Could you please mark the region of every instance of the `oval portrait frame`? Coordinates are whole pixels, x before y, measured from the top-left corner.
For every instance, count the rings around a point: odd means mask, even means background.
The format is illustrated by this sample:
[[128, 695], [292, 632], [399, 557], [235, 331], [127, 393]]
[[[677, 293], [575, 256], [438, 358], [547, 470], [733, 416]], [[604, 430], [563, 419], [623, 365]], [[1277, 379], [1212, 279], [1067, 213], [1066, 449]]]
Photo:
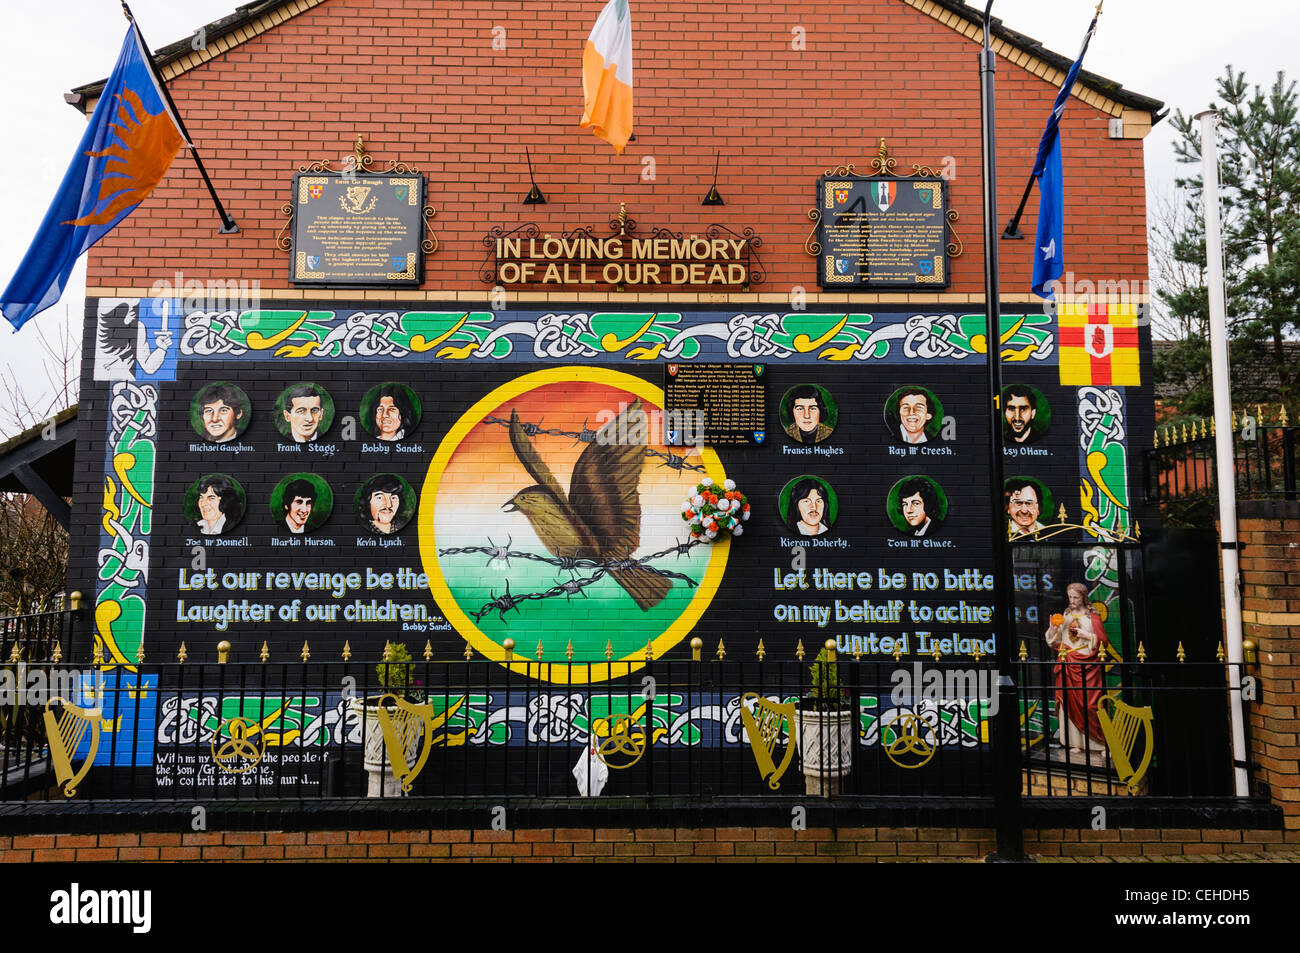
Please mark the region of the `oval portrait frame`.
[[[412, 439], [413, 433], [420, 425], [423, 415], [423, 401], [409, 385], [399, 381], [383, 381], [367, 390], [360, 401], [359, 416], [362, 428], [367, 434], [376, 440], [387, 443], [401, 443]], [[379, 399], [378, 390], [385, 388], [401, 388], [410, 406], [413, 418], [411, 424], [400, 439], [393, 441], [383, 441], [378, 435], [374, 421], [374, 408]]]
[[[665, 400], [663, 389], [639, 377], [606, 368], [590, 366], [567, 366], [532, 372], [503, 383], [475, 402], [456, 422], [442, 440], [429, 466], [420, 495], [418, 518], [420, 559], [434, 599], [446, 618], [474, 651], [514, 672], [551, 684], [594, 684], [626, 677], [646, 666], [645, 646], [611, 662], [587, 665], [551, 664], [519, 658], [518, 652], [507, 662], [504, 647], [485, 634], [461, 607], [450, 590], [439, 563], [434, 514], [438, 492], [444, 472], [461, 443], [482, 420], [506, 402], [545, 385], [582, 381], [618, 388], [663, 408]], [[710, 556], [705, 573], [686, 608], [666, 630], [650, 641], [650, 650], [657, 659], [689, 635], [710, 604], [721, 583], [727, 565], [731, 539], [720, 538], [710, 545]], [[707, 474], [720, 484], [727, 478], [721, 461], [710, 447], [701, 448], [701, 459]]]
[[325, 479], [317, 474], [309, 472], [296, 472], [289, 474], [279, 481], [272, 490], [268, 502], [268, 508], [274, 520], [276, 534], [289, 533], [285, 520], [285, 514], [278, 509], [278, 504], [282, 504], [283, 494], [290, 484], [297, 479], [305, 479], [317, 489], [317, 496], [303, 533], [289, 535], [308, 535], [314, 532], [329, 519], [332, 514], [334, 502], [334, 491]]
[[883, 419], [892, 439], [896, 444], [907, 445], [900, 436], [901, 421], [896, 408], [903, 392], [916, 390], [925, 393], [927, 397], [927, 403], [931, 409], [932, 419], [926, 424], [924, 431], [927, 442], [935, 440], [939, 435], [946, 415], [942, 401], [930, 387], [908, 384], [896, 388], [885, 401]]
[[[202, 475], [186, 488], [183, 504], [184, 518], [196, 529], [200, 516], [197, 506], [197, 496], [201, 485], [215, 478], [221, 478], [230, 482], [237, 496], [240, 506], [240, 512], [233, 520], [228, 513], [223, 532], [215, 536], [224, 536], [241, 523], [248, 513], [247, 492], [240, 482], [231, 475], [220, 472], [210, 472]], [[199, 535], [204, 535], [201, 530], [198, 530]]]
[[788, 522], [788, 516], [793, 490], [798, 483], [810, 479], [819, 483], [826, 492], [828, 503], [825, 521], [828, 528], [827, 533], [820, 535], [829, 536], [834, 535], [834, 528], [839, 516], [838, 494], [829, 480], [815, 474], [805, 473], [792, 478], [782, 488], [778, 496], [778, 511], [783, 529], [791, 532]]
[[[363, 529], [378, 538], [388, 538], [399, 536], [410, 523], [419, 508], [415, 490], [407, 480], [399, 474], [385, 471], [373, 474], [359, 485], [353, 496], [354, 508]], [[391, 533], [385, 534], [378, 533], [371, 527], [368, 506], [363, 504], [363, 492], [372, 482], [385, 477], [392, 478], [400, 483], [404, 496], [403, 504], [394, 523], [395, 527]]]
[[[1005, 477], [1004, 482], [1004, 501], [1007, 494], [1006, 485], [1014, 480], [1027, 481], [1034, 485], [1038, 492], [1040, 504], [1039, 522], [1046, 526], [1055, 522], [1056, 498], [1051, 489], [1039, 478], [1022, 474], [1015, 474]], [[1024, 533], [1008, 538], [1033, 540], [1033, 533]], [[1004, 509], [1004, 516], [1009, 524], [1011, 519]]]
[[900, 493], [903, 484], [916, 479], [925, 480], [936, 492], [937, 512], [929, 515], [932, 521], [932, 531], [925, 536], [930, 539], [932, 534], [937, 536], [943, 528], [950, 511], [950, 503], [945, 488], [934, 479], [923, 474], [910, 474], [900, 478], [891, 488], [886, 499], [886, 513], [891, 524], [900, 535], [909, 538], [916, 538], [912, 529], [907, 523], [902, 513]]
[[[1005, 386], [1000, 394], [1001, 406], [1004, 412], [1002, 422], [1004, 446], [1009, 447], [1030, 445], [1039, 442], [1050, 429], [1053, 415], [1050, 401], [1041, 389], [1031, 384], [1013, 383]], [[1037, 402], [1034, 421], [1031, 425], [1029, 439], [1023, 443], [1015, 443], [1005, 419], [1005, 409], [1008, 399], [1007, 392], [1013, 387], [1027, 389], [1033, 393]]]
[[[228, 380], [208, 381], [197, 390], [191, 400], [189, 410], [189, 420], [191, 428], [200, 438], [216, 447], [237, 441], [246, 432], [252, 421], [252, 404], [245, 391], [236, 384]], [[236, 420], [234, 427], [235, 435], [230, 441], [214, 441], [207, 433], [202, 422], [202, 404], [200, 400], [201, 395], [208, 391], [219, 387], [230, 388], [239, 400], [239, 409], [243, 410], [243, 417]]]
[[288, 385], [276, 396], [274, 423], [279, 434], [290, 442], [294, 440], [290, 426], [284, 418], [286, 398], [290, 390], [300, 386], [312, 386], [321, 393], [322, 407], [321, 421], [317, 429], [318, 441], [322, 442], [325, 435], [332, 426], [336, 413], [334, 401], [328, 389], [321, 385], [312, 381], [300, 381]]
[[838, 403], [829, 389], [822, 385], [812, 382], [805, 382], [791, 386], [785, 391], [778, 407], [778, 419], [782, 432], [788, 439], [793, 440], [786, 429], [794, 424], [792, 407], [794, 391], [808, 386], [816, 389], [826, 410], [825, 417], [821, 422], [830, 428], [831, 432], [823, 441], [830, 440], [839, 424], [839, 414]]

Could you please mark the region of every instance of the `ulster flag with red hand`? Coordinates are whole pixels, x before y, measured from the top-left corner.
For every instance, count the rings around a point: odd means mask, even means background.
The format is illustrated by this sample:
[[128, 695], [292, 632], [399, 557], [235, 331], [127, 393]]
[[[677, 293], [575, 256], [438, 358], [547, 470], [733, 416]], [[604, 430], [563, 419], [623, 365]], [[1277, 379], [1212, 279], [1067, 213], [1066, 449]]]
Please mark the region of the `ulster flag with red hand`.
[[1058, 315], [1058, 331], [1060, 383], [1067, 386], [1140, 386], [1140, 369], [1138, 335], [1138, 311], [1136, 305], [1071, 303], [1062, 303]]

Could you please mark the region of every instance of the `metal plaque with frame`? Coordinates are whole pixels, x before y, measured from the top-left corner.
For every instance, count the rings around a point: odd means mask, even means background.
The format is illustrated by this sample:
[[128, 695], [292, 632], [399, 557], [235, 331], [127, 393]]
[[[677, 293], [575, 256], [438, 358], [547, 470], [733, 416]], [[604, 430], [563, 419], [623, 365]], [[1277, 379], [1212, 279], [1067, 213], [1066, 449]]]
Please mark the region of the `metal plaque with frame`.
[[817, 181], [818, 243], [818, 283], [825, 290], [897, 289], [932, 290], [946, 289], [950, 282], [950, 256], [947, 182], [943, 178], [924, 176], [860, 176], [850, 174], [821, 176]]
[[423, 174], [368, 174], [312, 170], [293, 175], [290, 280], [297, 287], [416, 287], [423, 282], [426, 183]]

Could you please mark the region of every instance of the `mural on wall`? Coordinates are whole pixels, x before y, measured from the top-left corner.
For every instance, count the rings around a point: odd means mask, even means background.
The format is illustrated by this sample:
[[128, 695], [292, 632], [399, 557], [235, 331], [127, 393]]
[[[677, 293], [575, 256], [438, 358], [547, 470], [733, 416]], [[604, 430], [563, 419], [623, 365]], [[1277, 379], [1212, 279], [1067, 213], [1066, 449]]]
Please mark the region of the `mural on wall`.
[[[185, 358], [254, 356], [287, 360], [333, 358], [500, 361], [509, 360], [622, 361], [747, 359], [804, 362], [956, 363], [981, 356], [987, 351], [984, 314], [891, 314], [845, 313], [613, 312], [413, 311], [265, 310], [195, 311], [186, 316], [179, 350]], [[1002, 360], [1015, 363], [1051, 361], [1057, 347], [1054, 318], [1040, 314], [1002, 315]]]
[[150, 537], [154, 491], [158, 390], [153, 386], [123, 381], [112, 384], [105, 455], [98, 554], [98, 572], [94, 616], [96, 643], [105, 664], [132, 665], [143, 641], [145, 622], [145, 599], [150, 563]]
[[[873, 314], [406, 310], [381, 311], [328, 307], [186, 312], [166, 302], [111, 299], [89, 304], [88, 327], [131, 322], [150, 350], [128, 369], [135, 379], [99, 380], [82, 411], [106, 436], [103, 459], [86, 474], [97, 486], [92, 524], [84, 497], [77, 515], [95, 545], [79, 548], [80, 571], [97, 576], [94, 624], [105, 663], [127, 678], [147, 642], [152, 661], [172, 660], [184, 638], [194, 654], [228, 638], [239, 661], [254, 660], [266, 640], [273, 659], [296, 658], [310, 640], [313, 661], [338, 659], [346, 641], [360, 660], [399, 640], [437, 661], [484, 656], [539, 687], [518, 699], [471, 691], [447, 722], [471, 747], [515, 744], [533, 730], [602, 741], [617, 720], [651, 723], [654, 745], [740, 743], [735, 698], [607, 697], [582, 685], [635, 679], [648, 660], [687, 655], [685, 639], [703, 635], [708, 658], [724, 639], [732, 658], [762, 642], [774, 660], [833, 638], [846, 654], [960, 657], [992, 653], [984, 448], [989, 426], [974, 409], [983, 398], [984, 316], [900, 311]], [[1062, 538], [1116, 649], [1120, 649], [1119, 568], [1106, 541], [1134, 533], [1129, 446], [1132, 391], [1114, 381], [1061, 386], [1066, 335], [1053, 315], [1006, 315], [1002, 318], [1007, 475], [1035, 488], [1019, 548], [1029, 570], [1034, 523], [1052, 525], [1063, 502], [1077, 528]], [[662, 381], [664, 361], [761, 363], [783, 400], [768, 407], [768, 427], [785, 435], [761, 446], [711, 449], [668, 445]], [[692, 540], [682, 507], [705, 478], [721, 485], [729, 476], [747, 487], [755, 516], [741, 539]], [[317, 778], [320, 768], [274, 727], [273, 708], [221, 713], [203, 749], [225, 750], [222, 720], [242, 717], [266, 754], [247, 777]], [[983, 718], [942, 705], [923, 720], [926, 745], [982, 744]], [[863, 743], [894, 745], [908, 730], [874, 699], [861, 724]], [[186, 717], [166, 704], [164, 697], [142, 705], [140, 721], [188, 738]], [[352, 717], [328, 713], [324, 694], [301, 712], [301, 737]], [[179, 769], [182, 743], [159, 738], [158, 783]], [[1051, 737], [1051, 705], [1025, 714], [1033, 739]], [[1017, 591], [1052, 599], [1045, 570]], [[439, 364], [409, 375], [383, 366], [395, 359]], [[187, 569], [200, 546], [208, 567]]]
[[708, 605], [725, 569], [728, 543], [692, 540], [681, 518], [680, 501], [692, 491], [702, 470], [720, 482], [726, 477], [716, 454], [706, 448], [678, 454], [663, 444], [662, 391], [645, 381], [603, 369], [574, 367], [525, 375], [486, 395], [457, 422], [435, 454], [421, 495], [420, 544], [424, 568], [440, 608], [473, 648], [490, 658], [504, 659], [503, 639], [513, 638], [520, 652], [560, 660], [570, 648], [583, 659], [601, 658], [610, 644], [614, 660], [642, 663], [648, 646], [658, 656], [682, 640]]

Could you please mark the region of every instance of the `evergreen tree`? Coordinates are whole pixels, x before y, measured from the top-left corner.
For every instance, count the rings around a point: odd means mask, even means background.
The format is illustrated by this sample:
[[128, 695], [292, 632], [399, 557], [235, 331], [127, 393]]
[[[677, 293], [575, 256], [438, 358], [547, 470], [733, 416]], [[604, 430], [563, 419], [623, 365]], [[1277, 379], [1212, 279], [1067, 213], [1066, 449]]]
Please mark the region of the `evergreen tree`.
[[[1270, 90], [1248, 86], [1244, 72], [1234, 72], [1230, 64], [1218, 82], [1220, 193], [1223, 228], [1225, 288], [1233, 370], [1234, 403], [1283, 403], [1294, 409], [1300, 393], [1300, 370], [1289, 359], [1287, 344], [1300, 330], [1300, 114], [1295, 83], [1280, 72]], [[1209, 366], [1208, 303], [1202, 177], [1198, 174], [1176, 180], [1192, 213], [1191, 222], [1172, 236], [1172, 259], [1196, 267], [1201, 283], [1184, 287], [1158, 286], [1156, 298], [1185, 332], [1175, 347], [1156, 360], [1156, 379], [1180, 391], [1179, 409], [1182, 414], [1210, 415], [1212, 406]], [[1178, 161], [1201, 165], [1200, 124], [1179, 110], [1172, 121], [1181, 139], [1174, 144]]]

